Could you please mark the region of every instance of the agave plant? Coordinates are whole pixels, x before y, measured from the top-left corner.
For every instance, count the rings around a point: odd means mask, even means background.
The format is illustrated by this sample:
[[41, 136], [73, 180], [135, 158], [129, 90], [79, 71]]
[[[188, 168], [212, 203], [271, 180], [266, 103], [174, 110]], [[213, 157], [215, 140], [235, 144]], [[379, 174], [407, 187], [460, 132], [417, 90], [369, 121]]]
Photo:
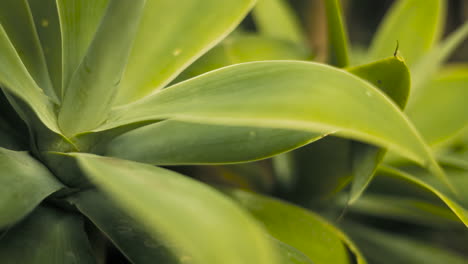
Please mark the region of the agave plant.
[[[396, 1], [377, 31], [370, 47], [357, 49], [350, 48], [351, 61], [348, 57], [348, 41], [337, 3], [333, 1], [324, 1], [327, 16], [330, 47], [329, 63], [342, 67], [349, 66], [348, 70], [370, 81], [383, 90], [402, 107], [410, 100], [405, 112], [430, 145], [458, 190], [458, 196], [431, 176], [417, 168], [408, 159], [398, 158], [398, 153], [391, 153], [382, 161], [385, 151], [355, 141], [329, 136], [292, 152], [273, 158], [276, 171], [275, 186], [252, 180], [252, 171], [260, 173], [264, 164], [250, 164], [250, 171], [244, 166], [214, 167], [218, 178], [229, 176], [230, 182], [242, 186], [276, 194], [326, 215], [336, 219], [343, 211], [348, 212], [342, 221], [346, 231], [354, 237], [372, 263], [393, 263], [398, 255], [398, 263], [465, 263], [466, 259], [445, 248], [450, 247], [464, 251], [466, 236], [467, 203], [464, 189], [466, 185], [466, 141], [468, 118], [466, 105], [468, 74], [464, 64], [441, 67], [453, 51], [468, 36], [468, 24], [463, 25], [444, 40], [440, 38], [446, 16], [446, 1], [427, 1], [424, 6], [418, 1]], [[307, 50], [299, 32], [304, 31], [299, 24], [285, 1], [265, 0], [254, 8], [253, 17], [259, 31], [255, 33], [234, 34], [191, 66], [186, 72], [186, 76], [193, 76], [219, 67], [241, 62], [269, 59], [294, 59], [307, 60], [312, 52]], [[378, 69], [382, 62], [364, 67], [354, 65], [381, 59], [393, 52], [403, 57], [410, 66], [412, 84], [398, 86], [393, 82], [402, 76], [387, 67]], [[443, 247], [434, 245], [435, 237], [442, 237]], [[378, 223], [378, 227], [391, 226], [383, 231], [374, 231], [376, 225], [371, 223]], [[367, 186], [376, 175], [368, 193], [361, 197]], [[276, 16], [281, 18], [282, 26], [277, 24]], [[398, 234], [388, 234], [395, 231], [396, 223], [399, 230]], [[261, 15], [275, 13], [275, 18]], [[350, 189], [345, 188], [351, 180], [352, 184]], [[258, 49], [264, 52], [251, 52]], [[374, 69], [366, 72], [361, 69]], [[251, 49], [246, 49], [247, 42]]]
[[[348, 247], [360, 263], [366, 262], [353, 243], [341, 232], [315, 214], [282, 202], [236, 190], [220, 190], [159, 166], [236, 163], [261, 159], [302, 146], [331, 133], [390, 149], [427, 168], [443, 186], [451, 186], [429, 147], [395, 102], [370, 82], [365, 73], [388, 69], [382, 76], [407, 76], [408, 70], [401, 58], [393, 57], [348, 71], [317, 63], [298, 61], [271, 61], [240, 64], [213, 71], [179, 83], [171, 84], [181, 72], [231, 32], [255, 4], [254, 0], [186, 0], [182, 1], [158, 0], [71, 0], [5, 0], [0, 3], [0, 84], [2, 90], [0, 124], [0, 189], [0, 258], [3, 263], [105, 263], [106, 249], [100, 241], [110, 241], [131, 263], [349, 263]], [[409, 79], [404, 78], [390, 87], [405, 88]], [[336, 1], [331, 1], [330, 15], [337, 14]], [[298, 220], [303, 228], [300, 233], [294, 230]]]

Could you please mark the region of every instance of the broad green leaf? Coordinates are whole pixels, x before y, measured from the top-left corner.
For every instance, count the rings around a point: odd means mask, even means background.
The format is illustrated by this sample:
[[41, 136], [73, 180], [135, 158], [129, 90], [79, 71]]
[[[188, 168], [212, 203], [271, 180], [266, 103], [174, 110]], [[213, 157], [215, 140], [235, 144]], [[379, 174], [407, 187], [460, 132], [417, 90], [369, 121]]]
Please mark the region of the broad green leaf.
[[[396, 195], [390, 195], [375, 193], [371, 193], [361, 196], [356, 202], [349, 206], [347, 210], [352, 213], [356, 213], [360, 215], [373, 216], [383, 219], [390, 219], [414, 223], [419, 225], [434, 226], [438, 227], [443, 226], [452, 226], [460, 223], [459, 218], [447, 207], [438, 205], [422, 200], [410, 197], [403, 197]], [[340, 201], [340, 205], [346, 206], [347, 202], [347, 197], [342, 197], [345, 198]]]
[[16, 222], [21, 219], [29, 213], [47, 196], [63, 187], [44, 166], [25, 152], [18, 152], [0, 148], [0, 169], [1, 173], [0, 182], [0, 229], [4, 228]]
[[38, 36], [41, 43], [43, 53], [45, 57], [48, 69], [48, 71], [55, 93], [55, 95], [61, 99], [62, 91], [62, 42], [60, 26], [56, 0], [28, 0], [31, 10]]
[[30, 106], [41, 121], [51, 130], [58, 133], [59, 129], [57, 125], [56, 115], [55, 117], [53, 102], [45, 95], [43, 91], [36, 83], [29, 73], [13, 45], [10, 41], [2, 25], [0, 23], [0, 51], [0, 87], [5, 90], [10, 92], [22, 99], [26, 104]]
[[115, 159], [77, 153], [72, 155], [78, 160], [85, 173], [117, 203], [128, 213], [133, 215], [137, 221], [141, 223], [154, 238], [164, 242], [164, 245], [170, 247], [178, 257], [194, 263], [267, 263], [276, 263], [276, 257], [272, 246], [266, 238], [262, 230], [250, 216], [239, 208], [229, 199], [206, 185], [183, 176], [171, 171], [149, 165]]
[[91, 1], [75, 0], [56, 0], [60, 23], [62, 44], [61, 48], [62, 52], [62, 81], [60, 98], [62, 98], [74, 73], [82, 62], [93, 39], [107, 7], [109, 0], [95, 0]]
[[0, 3], [0, 22], [7, 35], [15, 49], [22, 62], [27, 69], [30, 75], [41, 89], [52, 99], [56, 101], [56, 96], [47, 70], [47, 66], [46, 62], [39, 39], [28, 2], [27, 0], [2, 0]]
[[465, 22], [462, 26], [452, 33], [445, 39], [437, 45], [432, 48], [431, 51], [422, 58], [419, 61], [412, 69], [412, 81], [410, 101], [417, 98], [419, 92], [424, 88], [426, 83], [431, 80], [434, 74], [438, 71], [440, 67], [449, 57], [455, 50], [468, 36], [468, 22]]
[[176, 80], [186, 79], [226, 66], [239, 63], [266, 60], [307, 60], [310, 56], [306, 48], [291, 42], [264, 36], [255, 35], [255, 34], [242, 33], [227, 38], [222, 42], [199, 59], [182, 73]]
[[[123, 0], [111, 0], [105, 14], [93, 40], [83, 60], [70, 80], [67, 90], [65, 94], [58, 118], [61, 129], [65, 135], [72, 136], [78, 133], [88, 131], [93, 129], [106, 120], [106, 118], [120, 83], [122, 76], [140, 20], [146, 0], [131, 1]], [[118, 62], [115, 58], [119, 58]]]
[[116, 103], [120, 105], [135, 101], [166, 85], [195, 60], [215, 45], [238, 25], [242, 19], [253, 6], [254, 0], [181, 0], [177, 1], [169, 0], [149, 0], [146, 5], [144, 13], [122, 81]]
[[[397, 56], [385, 59], [370, 64], [349, 68], [348, 71], [372, 83], [389, 97], [396, 104], [402, 109], [405, 108], [409, 94], [410, 88], [410, 75], [407, 67], [403, 60]], [[358, 200], [372, 179], [379, 164], [382, 160], [387, 150], [375, 146], [359, 142], [351, 142], [351, 163], [353, 179], [350, 192], [349, 202], [350, 204]]]
[[351, 251], [355, 256], [358, 263], [367, 263], [352, 242], [340, 231], [335, 227], [314, 213], [293, 205], [260, 195], [238, 190], [228, 190], [227, 193], [236, 201], [248, 210], [255, 218], [261, 222], [272, 236], [286, 244], [295, 248], [307, 256], [314, 263], [351, 263], [345, 246], [348, 246]]
[[161, 165], [231, 163], [258, 160], [295, 148], [321, 138], [322, 134], [281, 129], [273, 129], [257, 127], [238, 127], [192, 123], [169, 120], [160, 122], [133, 130], [115, 138], [107, 144], [106, 155], [147, 163]]
[[89, 190], [76, 194], [69, 199], [77, 206], [78, 210], [82, 213], [94, 223], [112, 242], [126, 257], [134, 263], [159, 263], [170, 264], [185, 263], [178, 259], [158, 241], [154, 239], [148, 233], [132, 215], [125, 212], [114, 203], [105, 195], [95, 190]]
[[409, 117], [428, 143], [432, 145], [449, 139], [468, 126], [468, 109], [466, 100], [468, 97], [468, 65], [458, 65], [445, 69], [434, 77], [421, 91], [418, 97], [412, 103], [406, 112]]
[[[461, 180], [453, 177], [451, 177], [451, 180], [454, 184], [455, 188], [459, 189], [458, 193], [458, 197], [454, 197], [451, 191], [445, 185], [441, 184], [431, 175], [424, 175], [424, 177], [416, 177], [408, 173], [389, 167], [385, 166], [381, 166], [378, 173], [388, 177], [398, 178], [417, 186], [428, 191], [432, 193], [445, 203], [457, 216], [467, 227], [468, 225], [468, 196], [466, 196], [466, 190], [461, 189], [467, 184], [464, 185], [456, 184]], [[460, 177], [462, 180], [464, 179]]]
[[38, 207], [29, 217], [6, 232], [0, 239], [0, 258], [3, 264], [79, 264], [87, 263], [94, 264], [95, 260], [89, 244], [82, 219], [78, 216], [74, 214], [67, 214], [56, 209], [45, 207]]
[[426, 166], [443, 179], [443, 173], [434, 160], [430, 150], [418, 133], [397, 106], [376, 88], [367, 82], [345, 71], [321, 64], [289, 61], [270, 61], [240, 64], [224, 68], [175, 85], [133, 104], [117, 108], [111, 114], [109, 121], [94, 131], [100, 131], [142, 121], [167, 119], [217, 125], [263, 127], [289, 129], [319, 133], [328, 133], [337, 131], [338, 135], [371, 143], [397, 151], [402, 155]]
[[254, 9], [253, 10], [253, 17], [256, 25], [259, 31], [262, 35], [293, 42], [300, 45], [304, 44], [305, 42], [303, 31], [300, 25], [300, 20], [296, 17], [294, 12], [285, 0], [259, 0]]
[[410, 66], [414, 64], [429, 51], [438, 40], [443, 30], [445, 18], [446, 0], [427, 0], [422, 2], [419, 0], [398, 0], [390, 9], [379, 27], [370, 47], [368, 56], [368, 60], [371, 61], [387, 57], [394, 53], [398, 41], [399, 45], [399, 50]]
[[379, 264], [408, 263], [441, 264], [440, 263], [460, 264], [467, 263], [468, 259], [465, 257], [447, 249], [440, 248], [430, 245], [425, 241], [419, 241], [403, 236], [385, 233], [371, 228], [356, 224], [347, 223], [343, 225], [347, 231], [360, 247], [365, 255], [372, 263]]
[[341, 68], [343, 67], [347, 67], [349, 63], [348, 52], [348, 39], [346, 30], [345, 25], [343, 22], [343, 18], [341, 9], [340, 0], [325, 0], [324, 2], [327, 20], [328, 36], [328, 41], [330, 46], [329, 51], [331, 64]]

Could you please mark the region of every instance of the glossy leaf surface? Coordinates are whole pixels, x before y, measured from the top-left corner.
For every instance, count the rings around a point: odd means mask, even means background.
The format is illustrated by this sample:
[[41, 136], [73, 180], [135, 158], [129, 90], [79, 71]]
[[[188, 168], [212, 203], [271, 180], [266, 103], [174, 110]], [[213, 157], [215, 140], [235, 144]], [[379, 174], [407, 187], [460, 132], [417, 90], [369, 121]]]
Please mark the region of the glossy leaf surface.
[[172, 120], [166, 120], [157, 123], [133, 130], [115, 138], [108, 145], [106, 155], [147, 163], [161, 165], [174, 165], [231, 163], [256, 160], [269, 157], [281, 152], [295, 148], [321, 138], [322, 134], [281, 129], [273, 129], [257, 127], [236, 127], [183, 122]]
[[63, 187], [44, 166], [25, 152], [18, 152], [0, 148], [0, 169], [1, 173], [0, 182], [0, 229], [4, 228], [16, 222], [21, 219], [29, 213], [45, 198], [52, 193], [59, 190]]
[[164, 245], [174, 250], [176, 256], [192, 263], [254, 263], [265, 264], [276, 263], [276, 256], [270, 243], [266, 238], [262, 230], [253, 219], [230, 200], [208, 186], [168, 170], [144, 164], [115, 159], [83, 154], [72, 154], [79, 162], [82, 168], [88, 176], [128, 213], [133, 215], [138, 222], [142, 224], [154, 238], [164, 241]]
[[[254, 0], [181, 0], [177, 1], [169, 0], [149, 0], [146, 5], [144, 13], [133, 47], [128, 64], [121, 85], [116, 104], [125, 104], [141, 98], [166, 85], [171, 81], [184, 69], [233, 30], [254, 4]], [[194, 12], [194, 10], [201, 10], [201, 12]]]
[[395, 2], [379, 27], [370, 47], [369, 54], [369, 61], [380, 59], [387, 57], [394, 53], [398, 40], [399, 46], [399, 50], [408, 63], [408, 65], [412, 65], [418, 61], [425, 53], [429, 51], [438, 40], [442, 32], [445, 19], [445, 0], [426, 0], [422, 5], [420, 0], [400, 0]]
[[85, 232], [82, 219], [78, 216], [71, 214], [66, 214], [53, 208], [43, 207], [38, 207], [29, 217], [9, 230], [0, 237], [0, 258], [4, 264], [21, 264], [25, 263], [32, 264], [80, 264], [85, 263], [94, 264], [95, 260]]
[[[400, 151], [404, 155], [418, 162], [426, 163], [435, 168], [429, 149], [399, 109], [377, 89], [368, 83], [344, 71], [319, 64], [303, 62], [271, 62], [244, 63], [243, 64], [227, 67], [176, 85], [134, 104], [116, 109], [107, 123], [97, 130], [102, 130], [146, 120], [170, 119], [200, 123], [236, 126], [253, 126], [292, 129], [322, 133], [338, 131], [340, 135], [362, 140]], [[337, 104], [328, 104], [328, 100], [334, 100]], [[339, 109], [334, 105], [340, 105]]]

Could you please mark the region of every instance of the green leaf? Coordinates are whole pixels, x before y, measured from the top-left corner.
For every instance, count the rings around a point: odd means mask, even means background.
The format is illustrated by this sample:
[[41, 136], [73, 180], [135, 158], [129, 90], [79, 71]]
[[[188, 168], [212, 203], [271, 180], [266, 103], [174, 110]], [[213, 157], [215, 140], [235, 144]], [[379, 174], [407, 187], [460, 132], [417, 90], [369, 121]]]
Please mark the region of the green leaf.
[[94, 37], [103, 16], [108, 5], [109, 0], [95, 0], [91, 1], [73, 0], [56, 0], [57, 9], [58, 9], [61, 33], [62, 45], [62, 83], [60, 98], [62, 98], [66, 90], [73, 75], [83, 60]]
[[0, 23], [0, 50], [2, 51], [0, 54], [0, 84], [1, 88], [12, 93], [22, 99], [26, 104], [30, 106], [41, 121], [51, 130], [58, 133], [59, 129], [54, 111], [54, 107], [53, 103], [44, 93], [42, 89], [38, 87], [35, 81], [29, 73], [18, 54], [13, 45], [10, 41], [2, 25]]
[[349, 63], [348, 52], [348, 39], [346, 30], [342, 15], [340, 0], [326, 0], [324, 1], [327, 20], [328, 35], [328, 39], [330, 46], [329, 51], [331, 64], [340, 67], [347, 67]]
[[264, 36], [260, 36], [255, 34], [244, 33], [231, 36], [226, 39], [199, 59], [182, 73], [175, 81], [183, 80], [226, 66], [239, 63], [266, 60], [307, 60], [310, 56], [306, 48], [291, 42]]
[[125, 104], [141, 98], [166, 85], [195, 60], [215, 45], [238, 25], [253, 5], [254, 0], [182, 0], [176, 1], [168, 0], [148, 1], [125, 73], [121, 85], [116, 104]]
[[29, 213], [47, 196], [63, 187], [45, 167], [25, 152], [18, 152], [0, 148], [0, 169], [1, 173], [0, 182], [0, 229], [4, 228], [20, 220]]
[[[347, 210], [352, 213], [356, 213], [360, 215], [373, 216], [377, 217], [380, 219], [391, 219], [400, 221], [404, 221], [420, 225], [424, 225], [432, 227], [449, 226], [460, 223], [458, 218], [450, 209], [445, 206], [436, 204], [412, 197], [403, 197], [399, 195], [393, 195], [374, 193], [371, 192], [362, 196], [356, 202], [349, 206]], [[347, 202], [347, 197], [339, 202], [341, 206], [346, 206]], [[403, 184], [408, 184], [404, 182]]]
[[412, 81], [410, 101], [417, 98], [418, 94], [422, 89], [421, 88], [425, 87], [426, 82], [430, 81], [435, 73], [439, 70], [440, 66], [444, 63], [455, 50], [468, 36], [468, 22], [465, 22], [462, 26], [452, 33], [445, 39], [437, 45], [432, 48], [430, 52], [423, 57], [412, 69]]
[[47, 69], [46, 61], [42, 49], [33, 19], [29, 5], [27, 0], [2, 0], [0, 3], [0, 22], [7, 35], [24, 65], [27, 69], [30, 75], [41, 89], [52, 99], [56, 100], [57, 98], [52, 86]]
[[413, 122], [428, 143], [432, 145], [440, 143], [449, 139], [468, 126], [468, 107], [466, 107], [466, 98], [468, 98], [468, 88], [466, 84], [468, 83], [468, 65], [457, 65], [445, 69], [434, 77], [421, 91], [418, 97], [412, 103], [409, 107], [406, 112], [408, 116]]
[[344, 71], [321, 64], [289, 61], [283, 62], [262, 62], [248, 63], [227, 67], [175, 85], [136, 103], [115, 109], [108, 122], [95, 131], [104, 130], [142, 121], [167, 119], [217, 125], [263, 127], [289, 129], [319, 133], [328, 133], [337, 131], [338, 135], [368, 142], [397, 151], [408, 158], [425, 165], [443, 178], [443, 173], [435, 162], [428, 147], [398, 107], [376, 88], [367, 82]]
[[95, 260], [85, 232], [82, 219], [73, 214], [66, 214], [58, 210], [46, 207], [38, 207], [29, 217], [19, 224], [6, 232], [0, 239], [0, 259], [6, 264], [66, 264], [80, 264], [85, 263], [94, 264]]
[[59, 18], [56, 0], [28, 0], [30, 6], [36, 29], [42, 48], [42, 50], [46, 60], [48, 71], [56, 96], [61, 99], [62, 93], [62, 42]]
[[466, 191], [462, 189], [466, 185], [454, 184], [461, 180], [451, 177], [451, 181], [453, 182], [455, 187], [460, 189], [458, 193], [460, 197], [454, 197], [451, 191], [446, 186], [439, 183], [433, 176], [429, 175], [424, 175], [424, 177], [417, 177], [405, 172], [389, 167], [385, 166], [381, 166], [378, 173], [388, 177], [398, 178], [410, 183], [430, 192], [444, 202], [458, 217], [467, 227], [468, 225], [468, 196], [466, 197]]
[[[146, 0], [131, 1], [123, 0], [111, 0], [107, 9], [106, 13], [86, 54], [83, 60], [70, 80], [59, 114], [59, 124], [64, 134], [70, 136], [93, 129], [103, 122], [104, 122], [111, 107], [120, 82], [133, 41]], [[119, 61], [114, 60], [117, 57]]]
[[116, 202], [128, 213], [134, 215], [135, 219], [141, 223], [154, 238], [164, 241], [164, 245], [170, 247], [179, 258], [190, 260], [194, 263], [276, 263], [276, 256], [271, 245], [266, 239], [262, 230], [250, 216], [239, 208], [230, 200], [208, 186], [171, 171], [149, 165], [115, 159], [76, 153], [72, 154], [79, 162], [85, 173]]
[[[389, 58], [372, 63], [347, 69], [348, 71], [372, 83], [388, 96], [396, 104], [402, 109], [405, 108], [409, 94], [410, 88], [410, 74], [403, 60], [397, 56]], [[377, 167], [384, 157], [387, 150], [367, 144], [359, 142], [351, 142], [351, 163], [353, 178], [350, 192], [349, 203], [353, 203], [357, 201], [373, 178]]]
[[449, 250], [430, 245], [425, 241], [419, 241], [406, 237], [382, 232], [371, 228], [356, 224], [347, 223], [344, 227], [347, 232], [355, 239], [357, 244], [361, 247], [366, 257], [373, 263], [379, 264], [408, 263], [440, 264], [441, 263], [462, 264], [467, 262], [467, 258]]
[[316, 214], [296, 206], [267, 197], [239, 190], [228, 190], [227, 193], [235, 200], [249, 211], [255, 218], [261, 222], [272, 236], [286, 244], [295, 248], [304, 254], [315, 263], [351, 263], [345, 246], [346, 244], [355, 256], [359, 264], [366, 262], [352, 242], [339, 230]]
[[108, 143], [105, 154], [111, 156], [147, 163], [161, 165], [174, 165], [231, 163], [258, 160], [295, 148], [321, 138], [322, 134], [281, 129], [273, 129], [257, 127], [236, 127], [182, 122], [173, 120], [167, 120], [133, 130], [117, 137]]
[[394, 53], [398, 41], [399, 45], [399, 50], [407, 61], [408, 65], [412, 66], [429, 51], [438, 40], [441, 35], [444, 25], [446, 4], [446, 0], [428, 0], [423, 3], [419, 0], [399, 0], [391, 7], [379, 28], [372, 42], [367, 59], [371, 61], [387, 57]]
[[297, 44], [302, 45], [305, 43], [304, 35], [298, 18], [296, 17], [294, 12], [285, 0], [259, 0], [254, 9], [253, 10], [253, 17], [256, 25], [259, 31], [262, 35], [272, 37], [278, 39], [290, 41]]
[[89, 190], [73, 195], [70, 199], [84, 215], [92, 221], [114, 244], [126, 257], [134, 263], [162, 263], [167, 264], [184, 263], [175, 257], [161, 242], [154, 239], [148, 233], [131, 214], [126, 213], [114, 203], [105, 195], [95, 190]]

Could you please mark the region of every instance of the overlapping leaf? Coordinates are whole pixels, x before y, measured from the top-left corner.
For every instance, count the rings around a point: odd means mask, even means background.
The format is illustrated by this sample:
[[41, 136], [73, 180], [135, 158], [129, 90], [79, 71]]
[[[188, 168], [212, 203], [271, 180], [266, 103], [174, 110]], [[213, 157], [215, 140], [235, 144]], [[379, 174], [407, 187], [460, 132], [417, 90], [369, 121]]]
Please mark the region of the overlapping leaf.
[[[117, 99], [117, 104], [125, 104], [141, 98], [166, 85], [171, 81], [192, 62], [224, 38], [227, 34], [231, 32], [252, 7], [255, 0], [182, 0], [178, 1], [168, 0], [156, 1], [152, 0], [147, 3], [127, 67], [121, 83], [121, 87]], [[194, 10], [203, 10], [203, 12], [194, 12]]]
[[178, 258], [191, 263], [276, 263], [276, 256], [272, 246], [265, 236], [262, 229], [244, 212], [231, 201], [216, 191], [205, 185], [171, 171], [149, 165], [121, 160], [83, 154], [72, 154], [79, 162], [86, 174], [129, 214], [133, 215], [138, 222], [142, 224], [153, 237], [161, 241], [175, 253]]
[[45, 167], [25, 152], [18, 152], [0, 148], [0, 169], [1, 173], [0, 182], [0, 229], [4, 228], [20, 220], [29, 213], [47, 196], [63, 187]]

